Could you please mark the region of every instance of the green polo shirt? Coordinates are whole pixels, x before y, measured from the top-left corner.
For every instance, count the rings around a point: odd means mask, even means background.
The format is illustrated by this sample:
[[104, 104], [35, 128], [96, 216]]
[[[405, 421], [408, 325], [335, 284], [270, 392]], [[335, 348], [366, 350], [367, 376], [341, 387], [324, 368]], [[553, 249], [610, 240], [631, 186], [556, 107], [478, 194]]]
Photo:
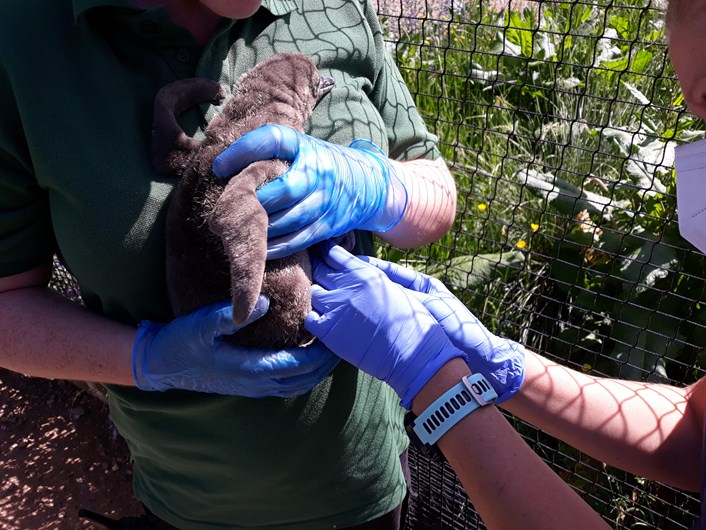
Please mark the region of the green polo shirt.
[[[127, 0], [5, 0], [0, 31], [0, 276], [19, 273], [45, 262], [57, 251], [79, 282], [88, 308], [129, 324], [143, 319], [170, 320], [164, 273], [164, 228], [166, 205], [175, 181], [153, 174], [147, 157], [154, 95], [161, 86], [179, 78], [206, 76], [230, 85], [257, 62], [274, 53], [296, 50], [314, 57], [322, 72], [336, 78], [336, 88], [317, 107], [306, 129], [312, 135], [345, 145], [356, 138], [369, 138], [396, 159], [437, 158], [436, 138], [428, 133], [394, 64], [386, 53], [374, 9], [364, 0], [290, 0], [265, 2], [256, 15], [245, 21], [225, 21], [203, 50], [184, 29], [174, 26], [161, 8], [147, 11], [133, 8]], [[112, 417], [133, 453], [135, 494], [157, 515], [182, 529], [262, 528], [311, 530], [352, 526], [388, 512], [401, 502], [406, 491], [397, 456], [406, 446], [397, 396], [386, 386], [343, 363], [309, 394], [293, 399], [251, 399], [175, 391], [154, 394], [117, 386], [109, 389]], [[195, 109], [185, 119], [185, 126], [192, 135], [217, 109]]]

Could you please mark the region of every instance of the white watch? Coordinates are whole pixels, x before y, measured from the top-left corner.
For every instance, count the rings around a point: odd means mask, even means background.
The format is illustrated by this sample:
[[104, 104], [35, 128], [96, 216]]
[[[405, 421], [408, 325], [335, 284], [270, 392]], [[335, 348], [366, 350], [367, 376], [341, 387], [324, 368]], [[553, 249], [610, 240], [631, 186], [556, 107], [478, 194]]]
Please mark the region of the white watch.
[[469, 376], [464, 376], [459, 383], [450, 389], [435, 401], [420, 415], [413, 422], [412, 429], [422, 443], [429, 445], [433, 445], [452, 427], [466, 416], [478, 408], [490, 404], [497, 398], [497, 394], [486, 378], [481, 374], [477, 373]]

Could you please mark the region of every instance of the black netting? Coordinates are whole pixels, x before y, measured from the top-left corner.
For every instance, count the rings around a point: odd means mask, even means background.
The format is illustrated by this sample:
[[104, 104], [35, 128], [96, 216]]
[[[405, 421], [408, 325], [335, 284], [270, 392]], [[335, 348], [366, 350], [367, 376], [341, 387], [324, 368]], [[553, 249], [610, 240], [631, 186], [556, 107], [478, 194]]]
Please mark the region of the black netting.
[[51, 276], [50, 287], [74, 302], [83, 303], [81, 296], [80, 288], [76, 280], [59, 259], [55, 257], [53, 263], [52, 278]]
[[[704, 257], [680, 237], [677, 226], [673, 158], [675, 145], [704, 136], [704, 124], [687, 113], [667, 53], [663, 20], [666, 3], [632, 0], [577, 2], [506, 0], [467, 2], [443, 0], [376, 0], [387, 43], [430, 129], [439, 136], [443, 155], [451, 167], [459, 191], [458, 220], [443, 241], [409, 252], [381, 245], [379, 255], [440, 277], [493, 331], [512, 337], [558, 361], [595, 374], [684, 385], [703, 375], [706, 316], [704, 300]], [[616, 528], [688, 529], [698, 512], [697, 497], [604, 466], [525, 423], [511, 419], [530, 445]], [[415, 453], [411, 463], [419, 496], [413, 500], [410, 518], [413, 528], [482, 528], [449, 467], [429, 462]]]

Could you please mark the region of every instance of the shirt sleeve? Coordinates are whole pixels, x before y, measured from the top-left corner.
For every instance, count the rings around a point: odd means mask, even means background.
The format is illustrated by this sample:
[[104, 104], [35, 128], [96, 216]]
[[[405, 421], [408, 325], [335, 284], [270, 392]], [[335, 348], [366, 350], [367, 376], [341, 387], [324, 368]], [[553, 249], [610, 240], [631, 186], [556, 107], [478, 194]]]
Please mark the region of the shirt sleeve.
[[0, 277], [22, 273], [50, 260], [55, 251], [55, 247], [46, 192], [38, 184], [33, 175], [28, 146], [22, 128], [20, 115], [7, 73], [0, 68]]

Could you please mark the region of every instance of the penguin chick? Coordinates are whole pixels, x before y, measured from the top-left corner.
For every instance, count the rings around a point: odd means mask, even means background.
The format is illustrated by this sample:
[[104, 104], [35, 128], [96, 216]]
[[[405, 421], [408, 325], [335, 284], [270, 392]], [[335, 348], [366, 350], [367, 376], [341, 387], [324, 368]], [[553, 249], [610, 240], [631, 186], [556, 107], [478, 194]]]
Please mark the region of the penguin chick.
[[321, 75], [311, 59], [299, 53], [280, 53], [270, 57], [243, 75], [234, 88], [233, 95], [207, 126], [202, 142], [187, 136], [177, 122], [178, 116], [191, 106], [208, 101], [217, 102], [225, 98], [225, 90], [216, 82], [201, 78], [179, 80], [166, 86], [156, 95], [151, 144], [151, 163], [158, 173], [180, 177], [167, 210], [166, 241], [166, 274], [169, 297], [175, 316], [187, 314], [206, 305], [231, 298], [233, 305], [233, 321], [243, 323], [252, 311], [260, 292], [270, 297], [270, 309], [264, 316], [230, 337], [237, 344], [260, 347], [288, 347], [301, 345], [312, 339], [303, 327], [304, 319], [311, 308], [311, 261], [306, 250], [281, 259], [266, 261], [268, 216], [256, 198], [256, 190], [288, 170], [288, 163], [278, 160], [259, 161], [251, 164], [229, 180], [216, 178], [212, 171], [213, 160], [243, 134], [265, 124], [282, 124], [301, 131], [319, 99], [330, 91], [334, 83], [332, 78]]

